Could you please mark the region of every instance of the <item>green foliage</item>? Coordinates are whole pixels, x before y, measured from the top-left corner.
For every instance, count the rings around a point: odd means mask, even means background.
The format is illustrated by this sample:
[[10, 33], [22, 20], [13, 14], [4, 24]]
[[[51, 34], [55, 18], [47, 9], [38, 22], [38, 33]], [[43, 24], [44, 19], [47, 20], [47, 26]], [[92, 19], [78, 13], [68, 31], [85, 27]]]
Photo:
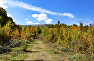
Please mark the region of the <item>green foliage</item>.
[[54, 28], [54, 25], [52, 24], [47, 26], [49, 28]]
[[12, 61], [19, 60], [23, 60], [28, 56], [24, 53], [19, 53], [21, 54], [17, 53], [14, 57], [11, 58]]
[[[54, 49], [58, 49], [59, 51], [66, 52], [66, 51], [70, 53], [73, 52], [72, 55], [74, 53], [81, 53], [87, 56], [88, 54], [91, 58], [91, 54], [94, 53], [94, 28], [92, 25], [91, 27], [87, 26], [83, 26], [83, 23], [80, 23], [80, 26], [78, 26], [75, 24], [72, 26], [68, 26], [65, 24], [60, 24], [60, 28], [57, 23], [56, 25], [55, 23], [54, 27], [46, 27], [42, 28], [42, 32], [40, 36], [42, 36], [43, 39], [44, 37], [44, 41], [48, 43], [52, 43], [52, 45], [51, 45]], [[76, 54], [78, 55], [80, 54]], [[80, 55], [81, 57], [81, 54]]]
[[8, 21], [6, 25], [6, 28], [9, 29], [13, 29], [13, 28], [15, 24], [13, 23], [11, 22], [13, 21]]
[[7, 14], [6, 10], [0, 7], [0, 22], [1, 26], [7, 25], [5, 24], [9, 21], [10, 21], [14, 24], [16, 23], [14, 23], [12, 18], [7, 16]]
[[73, 26], [78, 26], [75, 24], [73, 24]]
[[57, 28], [58, 26], [58, 24], [55, 24], [54, 27]]
[[[17, 25], [14, 23], [12, 18], [7, 16], [6, 10], [2, 8], [0, 8], [0, 25], [1, 23], [0, 28], [0, 45], [5, 46], [7, 46], [7, 44], [11, 45], [7, 42], [16, 42], [15, 39], [18, 39], [23, 40], [21, 46], [23, 51], [26, 51], [28, 47], [28, 42], [29, 42], [34, 38], [39, 35], [41, 36], [41, 39], [45, 39], [44, 41], [48, 43], [50, 42], [54, 48], [64, 52], [67, 52], [65, 51], [69, 52], [78, 53], [76, 54], [72, 57], [74, 60], [74, 61], [78, 59], [80, 59], [85, 60], [83, 59], [87, 57], [84, 54], [88, 55], [92, 57], [94, 54], [94, 27], [90, 25], [90, 27], [88, 26], [83, 26], [83, 23], [80, 23], [80, 26], [78, 26], [75, 24], [72, 25], [74, 26], [69, 26], [65, 24], [60, 24], [60, 21], [58, 21], [58, 24], [52, 25], [46, 26], [48, 27], [41, 28], [38, 26], [34, 27], [28, 26], [29, 27], [18, 25]], [[20, 57], [19, 55], [18, 57]], [[15, 59], [14, 57], [13, 59]], [[80, 54], [81, 53], [83, 54]]]
[[35, 27], [36, 33], [36, 35], [41, 34], [41, 30], [39, 26], [37, 26]]
[[68, 26], [65, 24], [60, 24], [61, 27], [67, 28]]
[[87, 25], [85, 26], [84, 26], [83, 30], [87, 32], [89, 27]]
[[8, 37], [4, 30], [3, 31], [0, 25], [0, 45], [4, 45], [4, 44], [9, 42], [9, 35]]
[[65, 47], [57, 46], [57, 49], [64, 52], [68, 52], [69, 50], [69, 48]]
[[6, 10], [0, 7], [0, 15], [4, 16], [8, 15], [6, 13]]
[[86, 61], [86, 56], [84, 54], [76, 53], [76, 54], [72, 56], [72, 60], [75, 61]]
[[[12, 61], [19, 60], [23, 60], [28, 57], [28, 53], [29, 53], [32, 53], [30, 52], [26, 53], [28, 52], [25, 52], [23, 51], [22, 46], [17, 46], [19, 47], [14, 47], [10, 49], [13, 50], [7, 53], [1, 54], [0, 55], [0, 61]], [[31, 51], [33, 44], [33, 42], [30, 42], [28, 45], [28, 46], [27, 50], [30, 51]], [[23, 40], [18, 40], [21, 41]]]
[[28, 44], [27, 46], [28, 42], [27, 40], [23, 40], [21, 46], [22, 46], [22, 50], [24, 51], [28, 51], [27, 50]]

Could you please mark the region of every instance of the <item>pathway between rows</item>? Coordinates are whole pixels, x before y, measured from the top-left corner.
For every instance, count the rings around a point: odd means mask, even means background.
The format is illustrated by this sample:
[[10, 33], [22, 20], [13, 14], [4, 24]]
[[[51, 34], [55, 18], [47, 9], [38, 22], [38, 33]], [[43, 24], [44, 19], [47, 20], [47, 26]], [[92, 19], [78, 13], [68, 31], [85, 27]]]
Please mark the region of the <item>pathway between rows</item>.
[[32, 49], [30, 55], [29, 53], [29, 57], [24, 60], [27, 61], [53, 61], [51, 59], [51, 55], [44, 51], [45, 47], [46, 48], [43, 43], [42, 41], [35, 41], [35, 42]]
[[48, 52], [44, 50], [47, 49], [51, 48], [49, 47], [50, 48], [46, 47], [45, 46], [45, 45], [42, 41], [38, 40], [36, 41], [35, 41], [31, 51], [29, 54], [29, 57], [24, 60], [25, 61], [70, 61], [68, 60], [64, 57], [63, 57], [59, 54], [53, 54], [53, 55], [46, 53]]

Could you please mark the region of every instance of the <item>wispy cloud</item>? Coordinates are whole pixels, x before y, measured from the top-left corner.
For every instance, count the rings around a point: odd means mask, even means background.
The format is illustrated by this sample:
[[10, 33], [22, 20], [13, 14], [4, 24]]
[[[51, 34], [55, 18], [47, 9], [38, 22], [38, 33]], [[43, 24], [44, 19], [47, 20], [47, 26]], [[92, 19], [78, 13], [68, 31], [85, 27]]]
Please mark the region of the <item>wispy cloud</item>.
[[26, 21], [28, 21], [27, 17], [25, 20]]
[[31, 21], [30, 20], [26, 18], [24, 19], [28, 25], [35, 23]]
[[9, 0], [6, 4], [8, 4], [15, 7], [19, 7], [24, 8], [30, 10], [39, 12], [44, 13], [55, 15], [64, 16], [68, 16], [70, 18], [74, 18], [74, 15], [70, 13], [58, 13], [45, 9], [40, 7], [34, 6], [33, 5], [21, 2]]
[[34, 23], [34, 25], [37, 25], [41, 23], [39, 23]]
[[6, 5], [7, 0], [0, 0], [0, 7], [4, 8], [4, 9], [8, 8]]

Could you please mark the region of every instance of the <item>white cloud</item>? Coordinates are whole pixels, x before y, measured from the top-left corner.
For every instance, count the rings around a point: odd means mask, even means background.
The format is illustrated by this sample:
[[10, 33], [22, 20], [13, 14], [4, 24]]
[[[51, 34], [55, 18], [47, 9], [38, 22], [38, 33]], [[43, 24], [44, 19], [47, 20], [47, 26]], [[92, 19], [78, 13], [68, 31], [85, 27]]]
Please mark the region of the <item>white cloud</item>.
[[38, 14], [33, 14], [32, 16], [33, 18], [37, 18], [38, 16]]
[[40, 15], [36, 14], [33, 14], [32, 17], [35, 18], [39, 21], [46, 20], [47, 19], [47, 15], [43, 13], [39, 14]]
[[33, 25], [37, 25], [41, 23], [36, 23]]
[[32, 21], [28, 21], [30, 20], [26, 18], [25, 20], [28, 25], [33, 24], [33, 22]]
[[[15, 7], [19, 7], [24, 8], [30, 10], [39, 12], [44, 13], [55, 15], [66, 16], [68, 16], [70, 18], [74, 18], [74, 15], [70, 13], [59, 13], [53, 12], [49, 10], [47, 10], [43, 8], [34, 6], [30, 4], [25, 3], [16, 1], [12, 1], [10, 0], [5, 4], [8, 4]], [[2, 0], [2, 1], [3, 1], [4, 0]]]
[[27, 21], [26, 23], [30, 25], [30, 24], [34, 23], [31, 21]]
[[64, 16], [68, 16], [70, 18], [74, 18], [73, 14], [69, 13], [65, 13], [61, 14], [60, 12], [60, 15]]
[[53, 20], [52, 19], [49, 19], [45, 20], [46, 24], [50, 24]]
[[25, 21], [28, 21], [28, 19], [25, 19]]
[[[33, 14], [32, 17], [37, 19], [39, 21], [45, 21], [47, 23], [45, 24], [50, 24], [53, 20], [52, 19], [48, 19], [47, 14], [42, 13], [40, 14]], [[34, 24], [38, 24], [40, 23], [36, 23]]]
[[6, 5], [7, 0], [0, 0], [0, 7], [4, 8], [4, 9], [8, 8]]
[[42, 20], [46, 20], [47, 19], [47, 15], [42, 13], [40, 15], [39, 13], [37, 20], [41, 21]]

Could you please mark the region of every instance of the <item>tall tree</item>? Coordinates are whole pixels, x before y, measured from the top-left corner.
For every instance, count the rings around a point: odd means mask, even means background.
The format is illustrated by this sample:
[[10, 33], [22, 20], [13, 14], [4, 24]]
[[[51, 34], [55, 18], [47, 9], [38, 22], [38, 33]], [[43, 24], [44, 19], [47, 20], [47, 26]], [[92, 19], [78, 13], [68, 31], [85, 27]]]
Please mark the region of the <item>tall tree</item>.
[[16, 23], [14, 23], [12, 18], [7, 16], [7, 14], [6, 10], [0, 7], [0, 22], [1, 26], [7, 25], [5, 24], [9, 21], [10, 21], [15, 24]]

